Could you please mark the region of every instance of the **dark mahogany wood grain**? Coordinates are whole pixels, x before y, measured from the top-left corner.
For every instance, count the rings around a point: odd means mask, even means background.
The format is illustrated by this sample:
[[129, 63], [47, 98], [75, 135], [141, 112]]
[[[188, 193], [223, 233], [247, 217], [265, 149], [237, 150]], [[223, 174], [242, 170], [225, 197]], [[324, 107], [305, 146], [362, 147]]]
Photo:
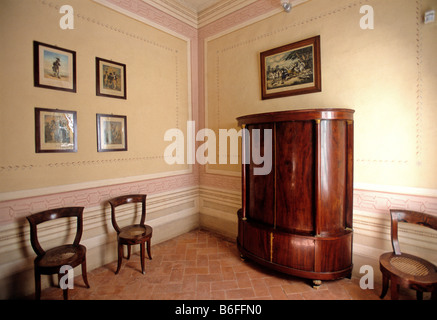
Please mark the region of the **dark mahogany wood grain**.
[[[246, 213], [246, 216], [258, 221], [274, 226], [274, 169], [267, 175], [257, 175], [251, 174], [247, 175], [246, 187], [247, 197], [247, 205], [252, 209]], [[260, 138], [260, 150], [254, 146], [253, 139], [251, 139], [251, 158], [254, 153], [264, 156], [264, 130], [273, 130], [273, 126], [270, 124], [258, 124], [250, 126], [249, 132], [251, 137], [253, 137], [253, 130], [260, 130], [261, 135]], [[262, 167], [262, 164], [258, 165], [251, 161], [249, 165], [247, 165], [247, 171], [253, 173], [256, 167]]]
[[[250, 163], [242, 166], [242, 188], [243, 196], [242, 208], [238, 214], [238, 247], [242, 255], [281, 272], [315, 280], [328, 280], [351, 276], [352, 266], [352, 233], [353, 183], [353, 110], [347, 109], [312, 109], [306, 110], [285, 111], [244, 116], [237, 119], [239, 124], [247, 129], [251, 138], [253, 130], [271, 129], [273, 133], [272, 149], [273, 167], [269, 175], [261, 176], [254, 175], [255, 165], [250, 157]], [[250, 154], [244, 154], [247, 160]], [[265, 149], [261, 143], [260, 149]]]
[[312, 142], [314, 134], [313, 129], [313, 124], [309, 121], [294, 121], [292, 122], [282, 122], [277, 124], [276, 135], [276, 182], [276, 224], [279, 228], [287, 230], [310, 234], [314, 233], [314, 219], [313, 215], [314, 207], [313, 199], [314, 195], [313, 185], [314, 175], [314, 150]]

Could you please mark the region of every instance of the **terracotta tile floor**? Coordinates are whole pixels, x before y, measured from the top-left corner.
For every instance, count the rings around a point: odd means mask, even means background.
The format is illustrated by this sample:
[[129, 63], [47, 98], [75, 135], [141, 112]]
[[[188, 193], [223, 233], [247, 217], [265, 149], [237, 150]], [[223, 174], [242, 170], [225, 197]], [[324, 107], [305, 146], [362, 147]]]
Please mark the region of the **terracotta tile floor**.
[[[285, 300], [379, 300], [380, 288], [376, 283], [374, 290], [362, 290], [359, 286], [359, 279], [355, 277], [333, 281], [325, 281], [318, 290], [312, 288], [308, 281], [274, 272], [248, 261], [241, 261], [236, 244], [207, 231], [201, 230], [195, 230], [168, 241], [152, 246], [152, 254], [153, 260], [146, 259], [146, 275], [141, 274], [139, 257], [137, 253], [132, 255], [130, 260], [123, 259], [123, 264], [119, 274], [115, 276], [116, 261], [88, 272], [88, 278], [91, 288], [86, 289], [81, 276], [75, 277], [75, 285], [68, 295], [71, 300], [132, 300], [136, 299], [147, 300], [235, 300], [240, 299]], [[46, 300], [62, 300], [62, 291], [58, 288], [53, 287], [43, 290], [41, 299]], [[385, 299], [389, 299], [389, 292]]]

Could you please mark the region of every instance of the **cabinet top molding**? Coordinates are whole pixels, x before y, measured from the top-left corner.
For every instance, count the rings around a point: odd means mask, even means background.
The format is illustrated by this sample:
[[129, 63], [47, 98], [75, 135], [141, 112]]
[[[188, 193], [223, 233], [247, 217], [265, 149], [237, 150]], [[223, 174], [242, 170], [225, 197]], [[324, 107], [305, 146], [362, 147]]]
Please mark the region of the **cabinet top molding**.
[[353, 115], [355, 110], [350, 109], [330, 108], [328, 109], [312, 109], [292, 110], [275, 112], [271, 112], [255, 114], [243, 116], [237, 118], [239, 126], [243, 125], [270, 122], [293, 121], [323, 120], [353, 120]]

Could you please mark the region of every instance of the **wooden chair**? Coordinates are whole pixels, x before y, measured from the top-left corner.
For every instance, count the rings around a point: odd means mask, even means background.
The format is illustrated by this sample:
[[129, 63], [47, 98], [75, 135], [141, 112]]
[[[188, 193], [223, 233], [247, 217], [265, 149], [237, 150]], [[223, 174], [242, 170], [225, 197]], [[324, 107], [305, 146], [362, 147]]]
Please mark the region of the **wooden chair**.
[[[144, 269], [145, 249], [145, 244], [147, 241], [147, 252], [150, 260], [152, 260], [150, 249], [153, 230], [149, 225], [145, 225], [146, 213], [146, 199], [147, 195], [138, 195], [127, 195], [114, 198], [109, 201], [111, 208], [111, 216], [112, 224], [117, 233], [118, 249], [118, 264], [116, 272], [117, 275], [120, 270], [123, 256], [123, 245], [127, 245], [128, 249], [128, 254], [127, 259], [130, 259], [131, 249], [131, 245], [140, 244], [140, 249], [141, 269], [143, 274], [145, 273]], [[119, 227], [116, 220], [116, 208], [119, 206], [131, 203], [141, 203], [141, 218], [139, 224], [129, 225], [122, 228]]]
[[423, 259], [410, 254], [401, 253], [398, 238], [398, 222], [405, 222], [424, 226], [437, 230], [437, 217], [422, 213], [413, 211], [401, 210], [395, 210], [390, 210], [391, 216], [391, 236], [393, 251], [385, 253], [380, 256], [380, 267], [383, 277], [383, 286], [381, 295], [381, 299], [385, 298], [389, 285], [389, 281], [391, 281], [391, 300], [398, 300], [399, 285], [416, 291], [418, 301], [423, 299], [423, 292], [432, 292], [432, 299], [437, 299], [437, 267], [431, 263]]
[[[85, 285], [89, 288], [87, 277], [86, 260], [86, 247], [79, 244], [82, 236], [83, 228], [83, 213], [84, 207], [66, 207], [64, 208], [52, 209], [33, 214], [27, 217], [30, 224], [30, 239], [32, 247], [37, 255], [34, 261], [35, 287], [35, 297], [38, 301], [41, 296], [41, 274], [45, 275], [58, 274], [59, 282], [63, 275], [60, 271], [63, 266], [69, 266], [73, 268], [79, 265], [82, 267], [82, 275]], [[41, 246], [38, 240], [37, 229], [37, 225], [47, 221], [67, 217], [77, 217], [77, 228], [75, 237], [73, 243], [55, 247], [46, 251]], [[68, 286], [63, 289], [64, 300], [68, 300]]]

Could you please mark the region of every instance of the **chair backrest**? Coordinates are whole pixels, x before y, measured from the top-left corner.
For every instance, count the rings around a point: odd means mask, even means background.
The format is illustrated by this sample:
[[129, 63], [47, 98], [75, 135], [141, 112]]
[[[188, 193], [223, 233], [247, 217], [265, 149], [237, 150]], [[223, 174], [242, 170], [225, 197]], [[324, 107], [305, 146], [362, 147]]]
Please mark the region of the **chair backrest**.
[[141, 209], [141, 214], [140, 225], [144, 225], [146, 217], [146, 199], [147, 195], [143, 194], [135, 194], [131, 195], [126, 195], [117, 197], [110, 200], [109, 201], [109, 202], [111, 206], [111, 218], [112, 224], [117, 233], [120, 233], [120, 229], [117, 223], [116, 218], [116, 212], [115, 208], [122, 205], [132, 203], [141, 203], [142, 208]]
[[58, 208], [35, 213], [26, 217], [30, 224], [30, 239], [32, 247], [36, 254], [39, 256], [43, 255], [45, 252], [41, 246], [38, 240], [37, 229], [37, 225], [44, 222], [61, 218], [68, 217], [77, 217], [77, 229], [75, 238], [72, 245], [78, 245], [81, 239], [83, 230], [83, 213], [84, 207], [65, 207], [63, 208]]
[[393, 250], [396, 255], [400, 255], [401, 253], [400, 247], [398, 239], [398, 222], [403, 222], [415, 224], [423, 226], [437, 230], [437, 217], [427, 214], [419, 212], [406, 210], [394, 209], [390, 209], [391, 219], [391, 238], [392, 242]]

